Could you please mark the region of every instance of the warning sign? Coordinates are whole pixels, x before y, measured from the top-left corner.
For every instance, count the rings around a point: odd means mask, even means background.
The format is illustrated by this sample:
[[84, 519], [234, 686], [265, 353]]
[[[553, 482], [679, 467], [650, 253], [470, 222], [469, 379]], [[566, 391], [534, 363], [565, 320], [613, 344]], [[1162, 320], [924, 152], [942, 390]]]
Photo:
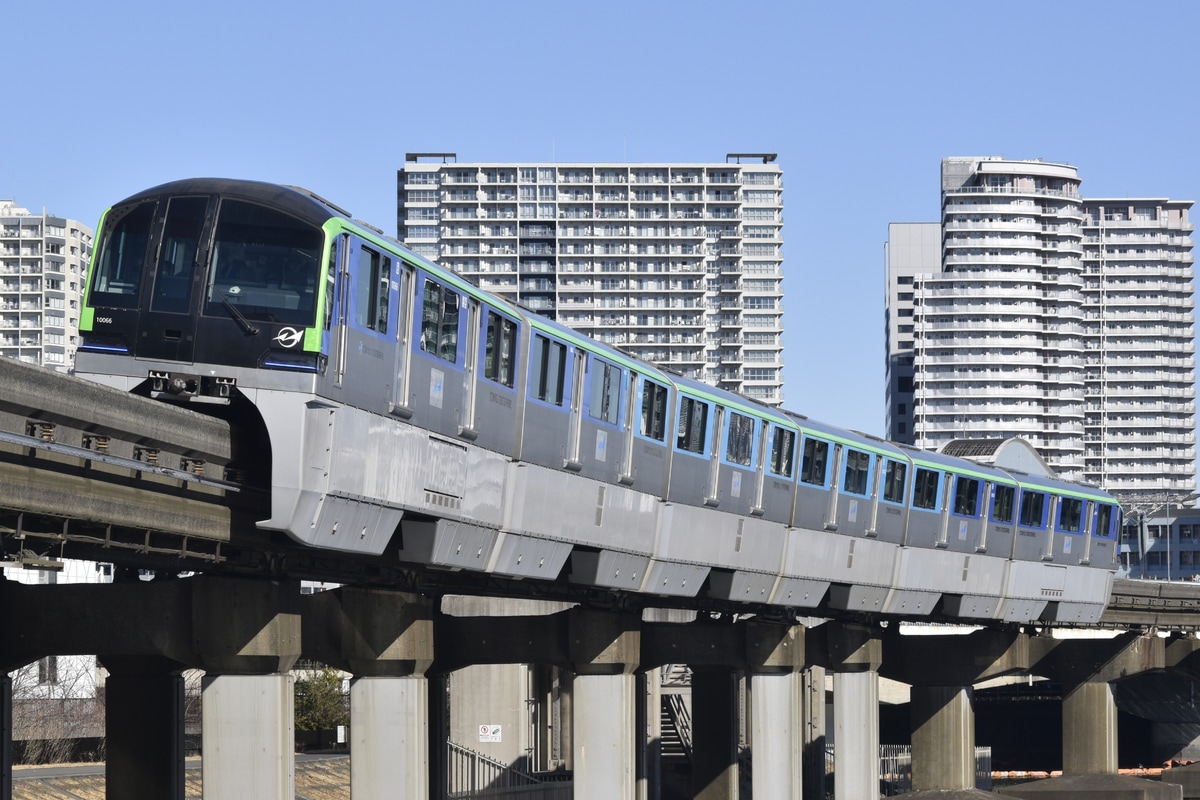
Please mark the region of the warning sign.
[[493, 725], [485, 724], [479, 726], [479, 742], [501, 742], [501, 725]]

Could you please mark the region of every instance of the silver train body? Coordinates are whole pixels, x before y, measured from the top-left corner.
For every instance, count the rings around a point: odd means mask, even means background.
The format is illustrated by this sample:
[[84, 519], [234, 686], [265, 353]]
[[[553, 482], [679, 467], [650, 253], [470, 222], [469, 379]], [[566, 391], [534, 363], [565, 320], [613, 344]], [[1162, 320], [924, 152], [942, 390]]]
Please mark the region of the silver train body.
[[646, 595], [715, 598], [749, 604], [915, 617], [935, 614], [972, 620], [1096, 622], [1109, 598], [1120, 526], [1120, 509], [1111, 497], [1091, 487], [916, 450], [777, 410], [646, 364], [467, 283], [304, 190], [243, 181], [194, 178], [153, 188], [114, 205], [101, 222], [83, 317], [77, 374], [117, 387], [196, 405], [247, 401], [256, 409], [270, 443], [271, 514], [258, 527], [283, 532], [307, 547], [390, 557], [428, 567], [572, 583]]

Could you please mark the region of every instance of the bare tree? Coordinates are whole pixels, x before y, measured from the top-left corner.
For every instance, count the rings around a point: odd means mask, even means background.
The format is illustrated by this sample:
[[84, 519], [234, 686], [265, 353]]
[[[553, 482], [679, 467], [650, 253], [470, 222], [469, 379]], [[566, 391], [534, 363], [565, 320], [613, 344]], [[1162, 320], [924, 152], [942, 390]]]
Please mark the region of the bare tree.
[[60, 763], [78, 760], [102, 760], [104, 756], [104, 705], [102, 693], [98, 691], [97, 660], [91, 656], [48, 656], [11, 673], [12, 683], [12, 721], [15, 756], [26, 763]]

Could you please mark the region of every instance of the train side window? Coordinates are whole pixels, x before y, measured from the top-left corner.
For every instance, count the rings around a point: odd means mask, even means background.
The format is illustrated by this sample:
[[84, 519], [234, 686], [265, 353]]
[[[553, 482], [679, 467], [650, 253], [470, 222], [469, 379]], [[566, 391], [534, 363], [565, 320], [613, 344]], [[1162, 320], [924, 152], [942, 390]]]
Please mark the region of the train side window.
[[1069, 532], [1076, 533], [1081, 532], [1082, 525], [1083, 503], [1082, 499], [1067, 497], [1060, 497], [1058, 508], [1058, 529], [1063, 532]]
[[802, 463], [800, 480], [805, 483], [821, 486], [825, 485], [826, 468], [828, 460], [829, 443], [818, 439], [806, 437], [803, 444]]
[[775, 426], [772, 433], [770, 470], [774, 474], [790, 478], [793, 470], [795, 442], [795, 432], [787, 429]]
[[530, 365], [530, 389], [536, 399], [562, 406], [564, 399], [564, 390], [566, 355], [566, 346], [538, 333], [534, 336], [532, 361]]
[[981, 481], [975, 478], [963, 476], [956, 476], [954, 504], [954, 513], [962, 516], [975, 517], [979, 515], [979, 505], [981, 489]]
[[387, 260], [374, 250], [367, 247], [361, 247], [359, 251], [356, 299], [356, 323], [361, 327], [383, 333], [387, 332], [388, 318], [388, 287], [389, 269], [383, 267]]
[[1021, 498], [1019, 524], [1025, 527], [1035, 527], [1039, 528], [1044, 526], [1044, 522], [1046, 499], [1046, 494], [1041, 492], [1023, 491]]
[[726, 460], [731, 463], [746, 466], [751, 465], [753, 454], [753, 440], [757, 421], [748, 416], [730, 411], [726, 447]]
[[843, 491], [854, 494], [865, 495], [868, 487], [871, 457], [869, 453], [848, 448], [846, 458], [846, 462], [843, 479]]
[[700, 454], [705, 453], [708, 411], [708, 404], [697, 399], [685, 396], [680, 399], [680, 410], [679, 414], [676, 445], [677, 449]]
[[588, 379], [590, 383], [589, 406], [589, 416], [614, 425], [618, 423], [619, 415], [619, 402], [621, 383], [621, 371], [619, 367], [595, 356], [589, 358]]
[[883, 479], [883, 500], [890, 502], [900, 504], [904, 502], [907, 467], [906, 463], [887, 459]]
[[1014, 517], [1015, 487], [1004, 485], [995, 485], [993, 491], [991, 517], [993, 522], [1011, 524]]
[[1104, 538], [1111, 538], [1112, 534], [1113, 506], [1106, 504], [1098, 504], [1097, 506], [1093, 530], [1093, 535]]
[[516, 351], [517, 331], [516, 323], [501, 315], [489, 310], [487, 314], [484, 371], [485, 377], [510, 388], [514, 387], [514, 355]]
[[154, 201], [147, 201], [127, 209], [112, 209], [105, 221], [105, 232], [96, 264], [96, 271], [91, 290], [104, 296], [92, 299], [93, 305], [124, 308], [133, 308], [137, 302], [150, 230], [156, 205]]
[[424, 285], [421, 340], [420, 346], [422, 350], [451, 363], [457, 363], [458, 340], [459, 298], [458, 293], [427, 278]]
[[[334, 239], [330, 244], [328, 255], [328, 262], [325, 275], [326, 290], [324, 316], [324, 329], [327, 331], [331, 330], [334, 318], [335, 296], [336, 283], [339, 263], [338, 239]], [[345, 244], [344, 236], [341, 241]]]
[[915, 474], [912, 504], [914, 508], [927, 509], [935, 509], [937, 505], [940, 472], [918, 467]]
[[666, 387], [648, 379], [643, 379], [642, 390], [642, 402], [641, 411], [640, 434], [661, 442], [665, 440], [665, 419], [667, 407], [668, 391]]

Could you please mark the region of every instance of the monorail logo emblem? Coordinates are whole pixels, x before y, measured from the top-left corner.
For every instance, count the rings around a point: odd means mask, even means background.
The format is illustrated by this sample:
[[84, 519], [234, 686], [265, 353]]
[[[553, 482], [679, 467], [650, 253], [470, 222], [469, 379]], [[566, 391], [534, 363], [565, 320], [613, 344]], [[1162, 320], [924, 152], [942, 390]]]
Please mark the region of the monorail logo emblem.
[[284, 327], [273, 339], [284, 348], [291, 348], [297, 345], [301, 340], [303, 336], [303, 331], [290, 327]]

